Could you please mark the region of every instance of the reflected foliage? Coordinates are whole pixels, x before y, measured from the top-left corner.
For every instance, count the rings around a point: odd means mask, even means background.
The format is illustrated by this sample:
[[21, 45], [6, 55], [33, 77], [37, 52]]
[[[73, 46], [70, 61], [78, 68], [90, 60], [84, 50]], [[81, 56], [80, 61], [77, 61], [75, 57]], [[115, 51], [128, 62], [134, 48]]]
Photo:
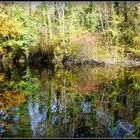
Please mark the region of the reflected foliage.
[[[139, 91], [140, 75], [139, 68], [128, 68], [121, 66], [119, 66], [89, 67], [91, 66], [75, 66], [70, 69], [66, 69], [57, 67], [53, 69], [33, 69], [32, 67], [26, 66], [15, 67], [15, 66], [7, 67], [1, 66], [0, 72], [1, 92], [0, 104], [1, 108], [0, 115], [1, 120], [0, 137], [39, 137], [46, 138], [56, 137], [95, 138], [103, 137], [116, 138], [132, 138], [139, 137], [139, 116], [140, 96]], [[12, 71], [12, 67], [16, 68]]]

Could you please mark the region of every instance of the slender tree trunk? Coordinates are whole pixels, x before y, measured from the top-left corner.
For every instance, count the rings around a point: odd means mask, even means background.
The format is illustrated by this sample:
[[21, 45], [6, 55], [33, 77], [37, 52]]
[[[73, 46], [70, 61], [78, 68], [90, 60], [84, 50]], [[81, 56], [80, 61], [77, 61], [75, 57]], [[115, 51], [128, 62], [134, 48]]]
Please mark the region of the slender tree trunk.
[[64, 17], [65, 19], [64, 15], [65, 17], [64, 12], [64, 5], [63, 3], [62, 12], [62, 35], [63, 41], [63, 45], [65, 45], [65, 22]]
[[29, 14], [31, 18], [32, 9], [31, 8], [32, 4], [30, 0], [29, 3]]
[[127, 11], [128, 13], [127, 6], [127, 2], [124, 2], [124, 10], [123, 14], [125, 18], [125, 22], [126, 21], [128, 20]]
[[[65, 47], [65, 14], [64, 11], [65, 7], [65, 3], [59, 2], [57, 8], [59, 20], [60, 29], [60, 33], [62, 38], [62, 43]], [[67, 48], [65, 48], [65, 49], [66, 49]]]
[[[108, 3], [104, 2], [104, 8], [105, 22], [105, 28], [107, 32], [108, 26], [109, 28], [108, 19], [107, 6], [107, 4]], [[108, 35], [105, 31], [106, 41], [107, 46], [108, 45], [109, 39]], [[108, 46], [107, 48], [107, 53], [108, 51]]]
[[47, 15], [48, 20], [48, 24], [49, 36], [49, 42], [53, 41], [52, 40], [52, 28], [51, 15], [51, 7], [50, 3], [49, 3]]
[[[98, 7], [99, 11], [99, 15], [101, 26], [104, 37], [105, 37], [105, 28], [104, 28], [102, 16], [101, 9], [102, 8]], [[105, 38], [105, 40], [106, 40], [106, 39]]]
[[114, 6], [117, 16], [120, 12], [119, 5], [119, 2], [114, 2]]

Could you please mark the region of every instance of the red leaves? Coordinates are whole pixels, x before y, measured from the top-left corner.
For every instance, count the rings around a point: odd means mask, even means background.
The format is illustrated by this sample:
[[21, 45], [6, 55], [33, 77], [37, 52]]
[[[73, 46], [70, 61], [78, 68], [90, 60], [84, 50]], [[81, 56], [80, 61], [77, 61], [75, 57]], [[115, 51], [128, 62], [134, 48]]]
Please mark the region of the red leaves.
[[84, 83], [86, 84], [82, 84], [76, 87], [76, 89], [89, 95], [91, 93], [94, 91], [98, 91], [99, 87], [100, 87], [99, 84], [95, 83]]

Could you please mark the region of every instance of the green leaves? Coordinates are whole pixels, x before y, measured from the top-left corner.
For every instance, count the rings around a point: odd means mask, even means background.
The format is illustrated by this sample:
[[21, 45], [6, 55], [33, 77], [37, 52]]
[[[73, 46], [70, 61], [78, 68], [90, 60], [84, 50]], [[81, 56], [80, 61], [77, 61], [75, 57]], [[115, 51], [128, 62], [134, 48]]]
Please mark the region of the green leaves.
[[140, 84], [138, 83], [134, 83], [133, 85], [133, 89], [137, 90], [135, 91], [140, 91]]
[[14, 40], [9, 40], [5, 42], [4, 41], [3, 46], [9, 46], [14, 48], [15, 47], [21, 47], [26, 45], [26, 41], [24, 40], [16, 40], [18, 41]]
[[23, 80], [19, 82], [16, 86], [16, 89], [21, 90], [27, 91], [29, 93], [30, 92], [31, 93], [35, 93], [41, 90], [39, 83], [35, 80], [37, 79], [30, 79], [26, 81], [23, 81]]
[[136, 129], [136, 132], [139, 137], [140, 135], [140, 111], [137, 115], [137, 117], [134, 121]]

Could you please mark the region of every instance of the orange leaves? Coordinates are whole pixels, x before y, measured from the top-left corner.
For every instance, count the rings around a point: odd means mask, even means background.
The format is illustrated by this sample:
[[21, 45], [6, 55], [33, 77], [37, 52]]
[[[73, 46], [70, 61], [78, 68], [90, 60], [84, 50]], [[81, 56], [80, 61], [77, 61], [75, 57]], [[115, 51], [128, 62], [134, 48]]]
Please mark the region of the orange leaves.
[[0, 93], [0, 110], [6, 110], [12, 107], [17, 107], [21, 104], [19, 103], [25, 102], [26, 98], [25, 100], [25, 97], [18, 92], [10, 91], [6, 91], [2, 93]]

